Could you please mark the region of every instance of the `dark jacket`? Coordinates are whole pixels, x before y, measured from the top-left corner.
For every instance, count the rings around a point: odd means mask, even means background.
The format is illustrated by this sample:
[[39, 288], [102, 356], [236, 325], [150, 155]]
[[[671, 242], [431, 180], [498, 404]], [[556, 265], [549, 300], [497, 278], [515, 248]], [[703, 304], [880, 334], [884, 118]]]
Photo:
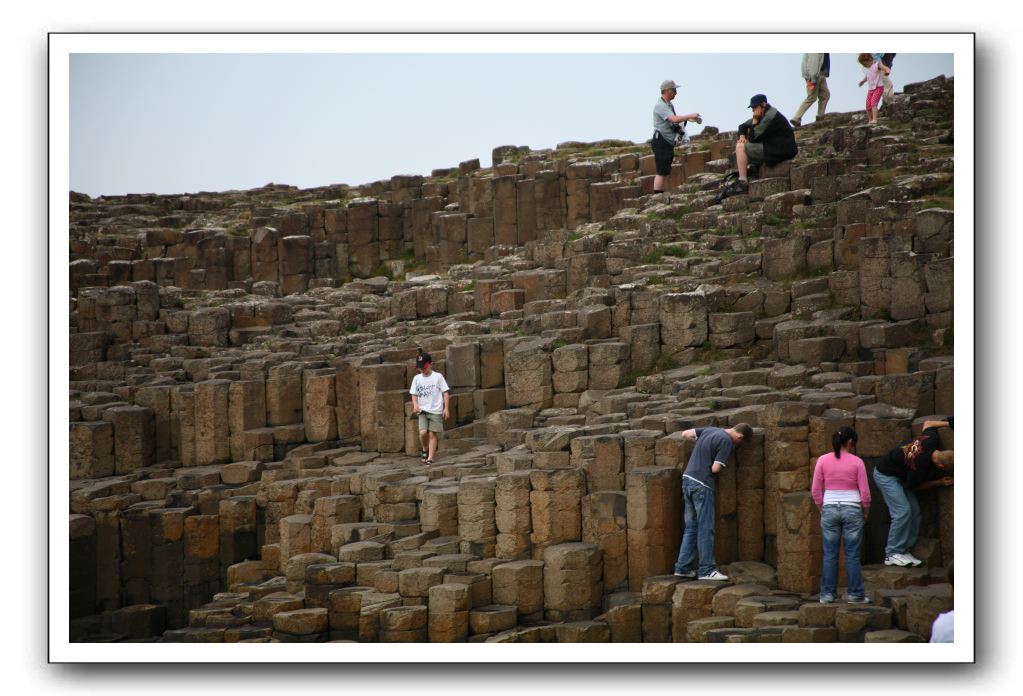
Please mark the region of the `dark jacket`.
[[774, 107], [770, 107], [759, 124], [754, 126], [751, 119], [740, 125], [738, 129], [739, 135], [745, 135], [748, 141], [755, 143], [762, 143], [764, 147], [765, 162], [770, 165], [776, 164], [794, 158], [798, 151], [793, 131], [786, 117], [779, 112]]

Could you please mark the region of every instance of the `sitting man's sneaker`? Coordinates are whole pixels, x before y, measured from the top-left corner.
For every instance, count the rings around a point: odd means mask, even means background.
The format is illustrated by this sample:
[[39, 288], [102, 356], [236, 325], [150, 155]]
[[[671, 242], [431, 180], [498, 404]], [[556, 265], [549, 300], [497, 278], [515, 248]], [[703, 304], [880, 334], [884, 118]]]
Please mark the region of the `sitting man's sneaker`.
[[894, 555], [887, 556], [884, 561], [884, 565], [889, 566], [905, 566], [909, 564], [905, 558], [900, 554], [892, 554]]
[[715, 570], [710, 573], [703, 576], [699, 576], [698, 580], [705, 580], [724, 581], [728, 580], [728, 576], [721, 573], [717, 570]]
[[911, 553], [907, 552], [900, 555], [907, 561], [907, 565], [916, 566], [920, 566], [922, 563], [922, 561], [911, 554]]
[[870, 602], [869, 598], [865, 597], [860, 597], [846, 596], [845, 601], [852, 604], [866, 604]]
[[792, 126], [796, 127], [800, 127], [801, 125], [801, 120], [799, 119], [791, 118], [793, 119], [789, 119]]
[[834, 595], [821, 595], [819, 601], [819, 602], [823, 604], [834, 603], [836, 599]]
[[696, 578], [696, 573], [692, 571], [688, 571], [682, 572], [675, 571], [674, 576], [688, 579], [692, 579]]
[[748, 193], [748, 181], [744, 181], [737, 179], [729, 185], [727, 191], [729, 196], [738, 195]]

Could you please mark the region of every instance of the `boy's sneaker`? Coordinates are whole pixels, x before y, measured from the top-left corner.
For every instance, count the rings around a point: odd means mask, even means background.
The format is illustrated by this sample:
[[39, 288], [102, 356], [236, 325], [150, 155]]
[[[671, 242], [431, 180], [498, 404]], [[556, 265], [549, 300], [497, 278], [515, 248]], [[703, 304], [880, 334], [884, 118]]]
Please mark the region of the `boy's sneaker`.
[[728, 581], [729, 577], [721, 573], [717, 570], [715, 570], [710, 573], [706, 575], [697, 577], [701, 580]]
[[823, 604], [834, 603], [836, 600], [835, 596], [831, 595], [820, 595], [819, 602]]
[[692, 579], [696, 578], [696, 573], [692, 571], [680, 572], [674, 572], [674, 576], [687, 579]]
[[744, 181], [737, 179], [728, 186], [727, 192], [729, 196], [739, 195], [748, 193], [748, 181]]
[[846, 596], [845, 601], [849, 603], [856, 604], [865, 604], [870, 603], [870, 599], [864, 596], [862, 597], [858, 597]]
[[910, 563], [900, 554], [893, 554], [886, 557], [884, 561], [884, 565], [889, 566], [906, 566]]
[[906, 553], [900, 554], [907, 562], [908, 565], [914, 566], [920, 566], [922, 563], [922, 561], [911, 554], [911, 553], [907, 552]]

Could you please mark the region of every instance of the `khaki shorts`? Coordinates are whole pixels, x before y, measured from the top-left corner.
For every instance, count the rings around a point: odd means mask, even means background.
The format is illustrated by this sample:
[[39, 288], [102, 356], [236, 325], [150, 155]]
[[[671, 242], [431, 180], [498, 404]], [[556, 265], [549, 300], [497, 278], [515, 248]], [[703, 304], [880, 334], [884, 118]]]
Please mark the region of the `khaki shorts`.
[[748, 142], [743, 145], [750, 163], [765, 163], [764, 147], [763, 143], [756, 143]]
[[418, 418], [418, 427], [420, 431], [428, 431], [436, 433], [443, 433], [443, 415], [421, 411]]

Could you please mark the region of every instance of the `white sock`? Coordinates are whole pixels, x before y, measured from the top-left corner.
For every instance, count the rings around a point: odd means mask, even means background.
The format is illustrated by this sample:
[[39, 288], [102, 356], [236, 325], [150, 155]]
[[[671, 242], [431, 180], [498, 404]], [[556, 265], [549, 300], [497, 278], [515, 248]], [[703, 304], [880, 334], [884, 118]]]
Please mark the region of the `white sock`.
[[742, 182], [746, 183], [748, 182], [748, 178], [746, 177], [739, 177], [739, 181]]

